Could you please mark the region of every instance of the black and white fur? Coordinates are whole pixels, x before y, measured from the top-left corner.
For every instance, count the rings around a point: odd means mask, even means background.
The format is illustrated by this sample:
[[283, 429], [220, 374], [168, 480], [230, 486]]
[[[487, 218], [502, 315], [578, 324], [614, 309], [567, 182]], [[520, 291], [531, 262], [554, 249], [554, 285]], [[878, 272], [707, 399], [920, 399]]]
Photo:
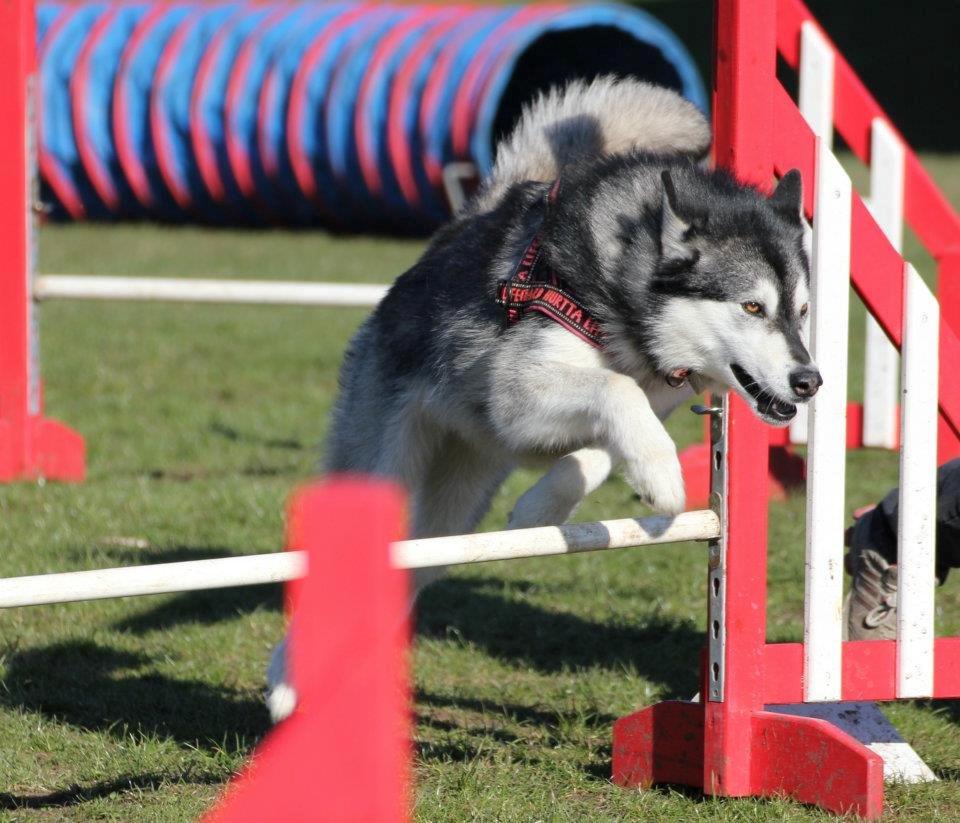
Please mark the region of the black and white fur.
[[[673, 92], [636, 81], [604, 78], [552, 91], [527, 108], [513, 134], [500, 145], [494, 173], [472, 202], [434, 237], [420, 260], [400, 277], [353, 338], [346, 355], [326, 449], [326, 471], [369, 473], [396, 479], [410, 494], [414, 538], [474, 531], [501, 482], [519, 463], [545, 465], [545, 475], [519, 498], [508, 520], [511, 528], [561, 523], [616, 469], [642, 498], [661, 513], [676, 514], [684, 509], [684, 488], [676, 449], [661, 420], [697, 390], [729, 387], [743, 396], [766, 422], [784, 426], [820, 384], [803, 339], [809, 277], [798, 173], [785, 175], [771, 198], [701, 164], [711, 137], [703, 114]], [[599, 351], [547, 318], [533, 314], [510, 326], [495, 299], [498, 282], [510, 276], [531, 239], [539, 231], [548, 263], [602, 326], [606, 345]], [[275, 716], [288, 711], [293, 693], [271, 694]], [[545, 194], [559, 176], [559, 196], [548, 204]]]

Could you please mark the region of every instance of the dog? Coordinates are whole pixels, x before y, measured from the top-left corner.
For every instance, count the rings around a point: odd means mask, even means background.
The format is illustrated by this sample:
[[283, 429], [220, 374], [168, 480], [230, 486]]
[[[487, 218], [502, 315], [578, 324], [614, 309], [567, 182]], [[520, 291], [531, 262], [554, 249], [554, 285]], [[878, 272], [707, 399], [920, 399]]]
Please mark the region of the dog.
[[[823, 383], [805, 345], [808, 306], [809, 269], [799, 172], [785, 174], [770, 197], [702, 164], [712, 136], [702, 112], [670, 90], [634, 80], [605, 77], [549, 91], [525, 108], [513, 133], [499, 145], [494, 170], [471, 202], [434, 236], [420, 260], [399, 278], [353, 338], [345, 355], [326, 448], [325, 471], [373, 474], [393, 479], [407, 489], [411, 504], [411, 534], [417, 538], [472, 532], [504, 479], [519, 464], [544, 465], [545, 475], [518, 499], [508, 519], [510, 529], [566, 522], [581, 501], [618, 468], [640, 498], [660, 513], [676, 514], [684, 510], [684, 486], [676, 448], [662, 422], [677, 406], [701, 390], [734, 390], [770, 425], [786, 426]], [[271, 677], [282, 685], [282, 653]], [[283, 692], [282, 712], [292, 705], [292, 692]], [[422, 588], [436, 573], [415, 581]]]

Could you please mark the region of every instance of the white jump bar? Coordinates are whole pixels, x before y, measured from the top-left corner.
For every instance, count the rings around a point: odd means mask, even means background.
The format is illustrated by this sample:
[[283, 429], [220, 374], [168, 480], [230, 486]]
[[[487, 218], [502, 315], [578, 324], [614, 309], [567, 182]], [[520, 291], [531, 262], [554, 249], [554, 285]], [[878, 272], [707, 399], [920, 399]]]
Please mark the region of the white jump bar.
[[387, 285], [326, 283], [301, 281], [269, 281], [78, 275], [51, 275], [39, 275], [34, 282], [33, 295], [36, 300], [66, 299], [85, 300], [149, 301], [276, 305], [372, 307], [380, 301], [388, 289]]
[[[393, 563], [400, 568], [415, 568], [596, 551], [675, 542], [709, 540], [719, 536], [719, 519], [712, 510], [700, 510], [681, 514], [674, 518], [660, 516], [405, 541], [393, 544]], [[280, 582], [302, 577], [306, 571], [306, 553], [301, 550], [266, 554], [0, 579], [0, 608], [199, 590]]]

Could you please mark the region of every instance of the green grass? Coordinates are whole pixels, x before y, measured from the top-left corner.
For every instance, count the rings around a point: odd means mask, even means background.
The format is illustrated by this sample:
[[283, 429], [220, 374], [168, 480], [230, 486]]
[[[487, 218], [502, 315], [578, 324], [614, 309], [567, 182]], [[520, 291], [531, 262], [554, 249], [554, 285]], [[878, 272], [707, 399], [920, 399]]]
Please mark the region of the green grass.
[[[81, 430], [89, 447], [89, 480], [78, 486], [16, 484], [0, 488], [0, 574], [9, 575], [265, 552], [280, 548], [283, 501], [314, 465], [343, 347], [363, 313], [351, 310], [60, 303], [42, 309], [43, 358], [48, 412]], [[609, 784], [610, 726], [615, 718], [663, 698], [693, 695], [704, 616], [705, 551], [688, 545], [485, 566], [457, 571], [424, 595], [414, 651], [417, 813], [419, 820], [813, 820], [825, 816], [787, 801], [715, 801], [669, 789], [627, 793]], [[257, 588], [21, 609], [0, 614], [0, 820], [193, 820], [213, 801], [268, 727], [261, 699], [264, 666], [283, 623], [279, 588]], [[316, 233], [244, 232], [147, 227], [50, 226], [41, 234], [41, 269], [48, 272], [297, 278], [383, 282], [403, 269], [419, 253], [419, 242], [331, 238]], [[941, 784], [888, 789], [890, 820], [960, 819], [959, 703], [903, 703], [887, 709], [907, 738], [945, 779]], [[769, 637], [796, 640], [802, 633], [803, 501], [799, 495], [771, 506]], [[860, 451], [849, 457], [848, 507], [872, 501], [896, 481], [896, 455]], [[632, 515], [637, 508], [627, 487], [618, 480], [607, 483], [577, 514], [582, 519]], [[951, 579], [939, 594], [939, 632], [960, 633], [960, 587]], [[483, 527], [500, 528], [512, 502], [534, 476], [520, 472], [505, 485]], [[863, 312], [857, 308], [852, 336], [851, 393], [858, 396]], [[960, 160], [935, 159], [933, 168], [955, 198], [960, 190]], [[699, 421], [682, 410], [670, 424], [679, 443], [698, 437]]]

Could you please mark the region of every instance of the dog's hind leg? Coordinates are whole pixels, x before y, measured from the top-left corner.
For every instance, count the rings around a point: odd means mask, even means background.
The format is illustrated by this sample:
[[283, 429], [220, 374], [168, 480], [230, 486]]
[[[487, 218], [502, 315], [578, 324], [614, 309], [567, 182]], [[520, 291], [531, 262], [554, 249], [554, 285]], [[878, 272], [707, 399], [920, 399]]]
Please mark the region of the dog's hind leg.
[[[472, 533], [486, 512], [497, 489], [514, 466], [507, 456], [484, 454], [451, 434], [436, 452], [412, 496], [412, 537], [418, 538]], [[415, 570], [412, 576], [415, 596], [427, 585], [443, 575], [444, 567]]]
[[[411, 487], [411, 537], [434, 537], [471, 532], [488, 509], [491, 498], [513, 466], [506, 456], [479, 452], [452, 435], [439, 442], [432, 439], [423, 427], [412, 424], [403, 437], [384, 438], [387, 443], [404, 443], [404, 450], [381, 448], [381, 474], [404, 478]], [[274, 723], [281, 721], [294, 710], [297, 700], [296, 691], [287, 678], [285, 639], [274, 651], [268, 671], [267, 705]], [[411, 571], [410, 611], [421, 590], [444, 574], [443, 566]]]
[[571, 516], [581, 501], [603, 483], [613, 468], [614, 460], [609, 451], [602, 448], [584, 448], [566, 455], [558, 460], [542, 478], [519, 498], [509, 518], [509, 529], [561, 524]]

